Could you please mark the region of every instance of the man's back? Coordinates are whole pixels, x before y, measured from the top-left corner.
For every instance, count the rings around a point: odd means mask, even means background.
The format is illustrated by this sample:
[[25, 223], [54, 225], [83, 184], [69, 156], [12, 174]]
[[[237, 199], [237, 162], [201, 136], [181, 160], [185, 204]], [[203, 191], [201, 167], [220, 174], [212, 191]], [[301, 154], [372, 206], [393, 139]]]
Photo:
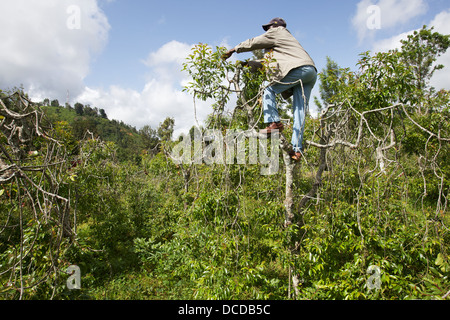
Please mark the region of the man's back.
[[273, 52], [273, 59], [276, 61], [271, 65], [277, 73], [274, 76], [275, 80], [280, 80], [286, 76], [292, 69], [306, 65], [315, 66], [314, 62], [306, 51], [292, 34], [285, 27], [279, 27], [275, 28], [272, 28], [262, 35], [245, 41], [236, 46], [235, 48], [238, 53], [243, 52], [252, 51], [256, 49], [265, 49], [266, 52]]

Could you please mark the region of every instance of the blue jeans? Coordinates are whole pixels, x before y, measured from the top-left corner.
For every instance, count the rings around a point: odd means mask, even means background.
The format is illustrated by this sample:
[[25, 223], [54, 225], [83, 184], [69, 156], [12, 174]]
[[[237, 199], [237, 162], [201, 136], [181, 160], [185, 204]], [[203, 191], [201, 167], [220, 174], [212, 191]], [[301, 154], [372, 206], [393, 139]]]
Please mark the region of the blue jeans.
[[[295, 152], [302, 152], [303, 148], [303, 138], [305, 125], [306, 109], [309, 103], [312, 90], [317, 80], [317, 70], [312, 66], [303, 66], [292, 70], [291, 70], [285, 78], [280, 81], [282, 83], [277, 83], [267, 88], [264, 93], [263, 101], [264, 119], [265, 123], [279, 122], [280, 119], [276, 103], [276, 94], [279, 94], [289, 89], [293, 88], [293, 113], [294, 121], [292, 139], [293, 148]], [[303, 85], [303, 91], [302, 89], [302, 85], [297, 81], [301, 80]]]

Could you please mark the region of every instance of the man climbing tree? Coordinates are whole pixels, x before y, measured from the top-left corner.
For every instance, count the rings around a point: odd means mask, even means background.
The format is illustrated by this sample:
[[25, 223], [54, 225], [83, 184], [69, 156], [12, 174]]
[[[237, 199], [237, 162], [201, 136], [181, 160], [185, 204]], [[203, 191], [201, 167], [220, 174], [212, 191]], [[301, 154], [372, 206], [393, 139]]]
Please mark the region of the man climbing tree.
[[267, 87], [264, 93], [263, 98], [264, 121], [270, 125], [260, 133], [269, 134], [274, 130], [283, 131], [284, 127], [279, 116], [276, 101], [276, 94], [283, 93], [283, 97], [287, 98], [293, 95], [293, 105], [294, 125], [292, 137], [292, 144], [293, 148], [289, 155], [296, 161], [300, 161], [303, 153], [303, 139], [305, 123], [306, 109], [309, 103], [311, 92], [317, 80], [317, 70], [314, 62], [309, 55], [301, 45], [287, 29], [287, 23], [281, 18], [274, 18], [267, 24], [262, 27], [267, 32], [260, 36], [244, 41], [223, 55], [225, 60], [231, 57], [233, 53], [239, 53], [257, 50], [258, 49], [265, 49], [266, 54], [271, 54], [273, 59], [270, 68], [272, 74], [270, 75], [271, 85]]

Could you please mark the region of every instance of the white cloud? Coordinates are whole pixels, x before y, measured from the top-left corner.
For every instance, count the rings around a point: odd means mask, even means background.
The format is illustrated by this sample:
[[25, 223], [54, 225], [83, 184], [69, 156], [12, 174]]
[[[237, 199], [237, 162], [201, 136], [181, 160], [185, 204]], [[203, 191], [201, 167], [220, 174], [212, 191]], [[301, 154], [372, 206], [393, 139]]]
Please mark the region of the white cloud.
[[180, 82], [187, 76], [181, 70], [183, 64], [190, 53], [193, 46], [173, 40], [165, 44], [155, 52], [151, 52], [146, 59], [142, 61], [149, 69], [150, 73], [149, 76], [149, 80], [156, 78], [161, 82]]
[[[356, 13], [351, 22], [353, 27], [357, 32], [360, 43], [368, 37], [372, 37], [377, 30], [382, 29], [388, 29], [396, 27], [409, 21], [413, 18], [425, 13], [427, 10], [427, 6], [424, 0], [379, 0], [377, 3], [372, 0], [362, 0], [357, 5]], [[379, 26], [370, 27], [373, 26], [371, 19], [374, 19], [374, 15], [379, 15]], [[373, 11], [369, 9], [372, 6], [376, 6], [379, 11]]]
[[413, 34], [414, 30], [406, 32], [394, 36], [390, 38], [380, 40], [374, 43], [372, 51], [375, 52], [384, 52], [388, 51], [392, 49], [399, 49], [401, 46], [401, 40], [406, 40], [408, 36]]
[[191, 50], [193, 46], [173, 40], [167, 43], [160, 48], [155, 52], [151, 52], [148, 57], [144, 62], [147, 66], [152, 67], [162, 64], [166, 64], [175, 63], [180, 65], [184, 62]]
[[155, 129], [167, 117], [175, 118], [175, 137], [182, 133], [186, 133], [193, 125], [202, 125], [207, 115], [211, 112], [210, 103], [199, 101], [194, 106], [193, 97], [182, 90], [183, 85], [189, 81], [187, 73], [181, 72], [182, 66], [193, 46], [176, 41], [170, 41], [154, 52], [150, 53], [146, 59], [142, 61], [149, 69], [146, 84], [142, 91], [139, 91], [112, 86], [107, 90], [88, 88], [76, 99], [80, 103], [92, 105], [105, 110], [109, 118], [120, 120], [138, 128], [148, 125]]
[[0, 22], [0, 81], [0, 88], [8, 88], [22, 84], [30, 96], [38, 98], [48, 97], [64, 99], [68, 90], [74, 94], [79, 94], [84, 88], [83, 81], [89, 72], [89, 65], [95, 55], [100, 53], [107, 41], [108, 33], [110, 27], [106, 17], [98, 6], [95, 0], [32, 0], [1, 0], [0, 5], [0, 11], [2, 15]]

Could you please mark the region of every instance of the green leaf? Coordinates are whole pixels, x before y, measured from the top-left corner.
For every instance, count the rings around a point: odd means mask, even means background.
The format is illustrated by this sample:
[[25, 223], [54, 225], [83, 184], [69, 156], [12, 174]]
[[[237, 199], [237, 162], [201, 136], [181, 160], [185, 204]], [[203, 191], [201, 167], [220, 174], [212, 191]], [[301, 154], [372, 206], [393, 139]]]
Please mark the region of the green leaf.
[[435, 262], [436, 265], [441, 266], [444, 262], [444, 261], [443, 257], [441, 253], [439, 253]]

